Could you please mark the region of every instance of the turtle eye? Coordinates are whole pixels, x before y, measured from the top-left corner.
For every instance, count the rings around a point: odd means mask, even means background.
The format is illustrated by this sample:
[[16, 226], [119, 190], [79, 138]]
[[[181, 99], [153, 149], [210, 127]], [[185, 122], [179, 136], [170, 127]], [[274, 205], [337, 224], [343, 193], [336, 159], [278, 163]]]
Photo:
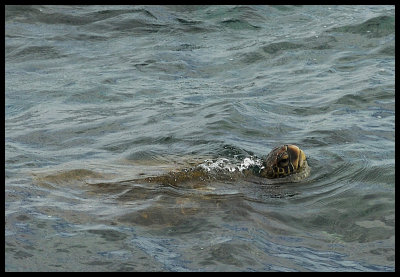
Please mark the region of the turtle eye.
[[287, 166], [289, 161], [289, 157], [287, 155], [283, 155], [285, 156], [282, 156], [279, 160], [278, 164], [281, 166]]

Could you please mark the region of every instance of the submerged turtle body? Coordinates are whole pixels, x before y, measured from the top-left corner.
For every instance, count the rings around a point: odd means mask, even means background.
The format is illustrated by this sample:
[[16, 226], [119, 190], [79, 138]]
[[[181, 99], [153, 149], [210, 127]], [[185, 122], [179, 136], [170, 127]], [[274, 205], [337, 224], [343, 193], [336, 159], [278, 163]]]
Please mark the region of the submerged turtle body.
[[304, 151], [295, 145], [287, 144], [275, 148], [263, 159], [261, 165], [253, 165], [241, 171], [225, 171], [221, 170], [214, 172], [210, 172], [204, 169], [204, 166], [198, 166], [168, 173], [164, 175], [145, 178], [144, 181], [151, 183], [159, 183], [171, 185], [174, 185], [186, 182], [205, 182], [209, 180], [218, 180], [222, 181], [227, 180], [234, 180], [240, 178], [251, 179], [264, 184], [282, 182], [294, 182], [301, 181], [310, 175], [310, 168], [308, 165]]

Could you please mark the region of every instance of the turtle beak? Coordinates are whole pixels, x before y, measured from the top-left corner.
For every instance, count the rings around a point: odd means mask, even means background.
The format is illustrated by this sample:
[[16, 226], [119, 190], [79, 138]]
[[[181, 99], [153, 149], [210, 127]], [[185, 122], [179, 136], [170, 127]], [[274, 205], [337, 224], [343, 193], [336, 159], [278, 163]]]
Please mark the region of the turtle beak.
[[300, 166], [302, 166], [303, 162], [306, 161], [306, 156], [304, 152], [305, 151], [299, 150], [301, 151], [301, 155], [300, 158], [301, 156], [300, 162], [301, 162]]
[[288, 144], [287, 149], [290, 154], [290, 161], [294, 169], [297, 171], [302, 167], [305, 160], [306, 160], [306, 156], [304, 152], [298, 146], [294, 145], [289, 145]]

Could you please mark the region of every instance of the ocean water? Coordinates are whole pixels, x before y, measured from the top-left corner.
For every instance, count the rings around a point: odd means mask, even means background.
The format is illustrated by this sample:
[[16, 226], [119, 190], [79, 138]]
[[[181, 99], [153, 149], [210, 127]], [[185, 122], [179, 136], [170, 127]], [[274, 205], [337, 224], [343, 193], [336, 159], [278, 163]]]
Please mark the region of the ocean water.
[[[395, 271], [395, 6], [323, 6], [5, 6], [5, 271]], [[274, 146], [293, 142], [306, 152], [311, 170], [310, 177], [301, 182], [272, 185], [261, 185], [248, 180], [196, 182], [176, 186], [142, 182], [140, 178], [159, 175], [211, 161], [238, 164], [264, 157]]]

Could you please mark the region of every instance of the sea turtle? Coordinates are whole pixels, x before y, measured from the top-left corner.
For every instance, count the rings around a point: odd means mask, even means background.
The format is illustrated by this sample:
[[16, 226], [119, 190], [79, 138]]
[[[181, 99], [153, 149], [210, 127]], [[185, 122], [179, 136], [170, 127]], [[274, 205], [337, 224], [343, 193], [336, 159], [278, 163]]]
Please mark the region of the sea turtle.
[[174, 185], [186, 182], [196, 183], [200, 181], [215, 180], [233, 180], [242, 177], [255, 182], [265, 184], [272, 184], [286, 182], [295, 182], [300, 181], [309, 176], [310, 172], [305, 153], [298, 146], [291, 144], [286, 144], [275, 148], [263, 159], [258, 163], [253, 163], [241, 168], [220, 168], [212, 170], [203, 164], [198, 165], [194, 167], [181, 169], [177, 171], [173, 171], [163, 175], [145, 178], [141, 180], [150, 183], [159, 183], [163, 184]]
[[[168, 232], [175, 228], [180, 231], [198, 227], [197, 223], [205, 220], [210, 212], [225, 211], [235, 218], [246, 214], [247, 200], [253, 201], [267, 201], [266, 198], [283, 198], [295, 196], [299, 193], [291, 186], [281, 185], [284, 183], [304, 180], [310, 173], [305, 154], [298, 146], [287, 144], [274, 148], [266, 157], [258, 158], [253, 156], [245, 158], [241, 157], [210, 159], [196, 158], [182, 159], [180, 164], [185, 164], [186, 168], [181, 168], [159, 175], [151, 176], [161, 168], [165, 171], [165, 167], [148, 163], [141, 164], [137, 163], [138, 167], [132, 170], [135, 174], [129, 171], [124, 171], [125, 175], [101, 173], [86, 169], [78, 169], [63, 171], [56, 170], [56, 174], [51, 174], [47, 171], [35, 173], [34, 177], [37, 183], [52, 189], [67, 185], [71, 187], [74, 194], [78, 188], [84, 190], [88, 195], [101, 194], [107, 199], [106, 204], [99, 204], [99, 210], [93, 209], [95, 213], [99, 212], [103, 217], [104, 209], [102, 205], [112, 205], [115, 201], [128, 204], [116, 212], [121, 206], [112, 206], [107, 215], [113, 219], [113, 224], [130, 224], [146, 226], [148, 228], [167, 228]], [[71, 219], [86, 222], [89, 213], [87, 209], [81, 212], [77, 210]], [[168, 158], [164, 156], [169, 169], [177, 165]], [[238, 205], [246, 208], [239, 213], [236, 213]], [[65, 211], [64, 216], [69, 217], [72, 213]], [[125, 178], [133, 175], [135, 179]]]

